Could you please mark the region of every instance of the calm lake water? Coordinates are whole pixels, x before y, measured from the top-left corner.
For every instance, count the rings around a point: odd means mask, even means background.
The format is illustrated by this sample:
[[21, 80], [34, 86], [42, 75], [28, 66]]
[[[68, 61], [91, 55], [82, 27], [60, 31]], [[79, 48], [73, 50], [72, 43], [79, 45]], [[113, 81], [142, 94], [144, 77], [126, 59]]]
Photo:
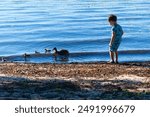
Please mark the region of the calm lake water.
[[[109, 59], [108, 52], [108, 44], [110, 39], [111, 33], [111, 25], [110, 27], [107, 21], [108, 14], [116, 14], [118, 17], [118, 22], [123, 28], [125, 33], [123, 39], [122, 43], [119, 49], [120, 51], [124, 51], [120, 56], [120, 61], [145, 61], [150, 60], [150, 1], [144, 0], [114, 0], [111, 3], [110, 0], [2, 0], [0, 6], [0, 56], [5, 56], [21, 54], [25, 53], [33, 53], [35, 50], [43, 53], [45, 48], [51, 48], [56, 47], [60, 49], [64, 48], [69, 50], [72, 53], [77, 53], [71, 55], [70, 61], [74, 62], [79, 61], [104, 61]], [[30, 61], [39, 62], [50, 61], [50, 58], [37, 58]], [[140, 51], [140, 54], [138, 50], [147, 50], [145, 51]]]

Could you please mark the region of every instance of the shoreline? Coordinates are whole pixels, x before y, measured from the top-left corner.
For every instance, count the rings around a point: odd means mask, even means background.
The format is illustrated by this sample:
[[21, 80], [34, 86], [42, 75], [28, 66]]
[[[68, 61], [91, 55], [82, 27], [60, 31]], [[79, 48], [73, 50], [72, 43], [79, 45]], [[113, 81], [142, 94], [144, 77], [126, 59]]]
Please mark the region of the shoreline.
[[0, 99], [76, 99], [117, 99], [150, 99], [150, 62], [132, 62], [116, 64], [101, 63], [97, 62], [93, 63], [75, 63], [65, 64], [43, 63], [0, 63]]
[[[0, 60], [3, 62], [10, 62], [27, 63], [61, 63], [59, 64], [64, 63], [88, 63], [101, 62], [105, 62], [109, 60], [109, 52], [107, 51], [104, 51], [100, 52], [74, 52], [70, 53], [68, 61], [62, 61], [61, 58], [58, 57], [58, 61], [55, 61], [53, 55], [53, 53], [28, 53], [12, 55], [4, 56], [0, 56]], [[150, 60], [150, 50], [120, 50], [119, 52], [121, 63], [130, 62], [145, 62]], [[27, 54], [27, 57], [23, 56], [26, 54]]]

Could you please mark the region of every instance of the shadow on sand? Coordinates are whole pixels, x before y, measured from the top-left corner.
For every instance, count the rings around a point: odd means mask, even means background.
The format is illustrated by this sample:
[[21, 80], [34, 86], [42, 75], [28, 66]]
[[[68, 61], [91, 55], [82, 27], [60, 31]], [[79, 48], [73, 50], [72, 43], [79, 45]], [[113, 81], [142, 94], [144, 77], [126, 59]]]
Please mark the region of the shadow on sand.
[[[150, 84], [129, 80], [83, 80], [71, 81], [55, 79], [45, 80], [29, 80], [25, 78], [16, 78], [4, 77], [0, 77], [0, 99], [9, 100], [13, 99], [16, 100], [20, 99], [21, 100], [28, 99], [26, 100], [35, 99], [48, 99], [53, 100], [51, 99], [59, 100], [63, 100], [70, 99], [68, 100], [74, 99], [72, 100], [89, 99], [93, 99], [91, 100], [99, 99], [97, 100], [105, 99], [110, 100], [114, 99], [114, 100], [118, 99], [125, 100], [129, 99], [132, 100], [145, 100], [150, 99], [150, 92], [145, 90], [149, 88], [150, 88]], [[142, 91], [138, 91], [138, 89], [142, 89]]]

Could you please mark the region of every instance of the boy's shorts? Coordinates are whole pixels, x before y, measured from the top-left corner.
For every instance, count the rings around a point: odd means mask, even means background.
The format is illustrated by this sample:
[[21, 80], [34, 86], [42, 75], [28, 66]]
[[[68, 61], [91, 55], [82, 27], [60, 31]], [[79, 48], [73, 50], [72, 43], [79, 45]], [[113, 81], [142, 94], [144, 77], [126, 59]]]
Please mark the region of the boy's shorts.
[[109, 47], [109, 50], [112, 52], [116, 52], [118, 49], [120, 45], [120, 43], [113, 43], [112, 46]]

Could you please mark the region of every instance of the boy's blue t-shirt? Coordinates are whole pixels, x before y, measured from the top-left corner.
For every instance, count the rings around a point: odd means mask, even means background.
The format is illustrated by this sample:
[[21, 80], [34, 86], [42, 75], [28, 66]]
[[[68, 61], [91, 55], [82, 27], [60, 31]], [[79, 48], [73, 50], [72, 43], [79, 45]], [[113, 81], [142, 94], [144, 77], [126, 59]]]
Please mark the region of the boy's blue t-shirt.
[[116, 34], [114, 42], [112, 43], [120, 43], [122, 39], [123, 32], [122, 28], [119, 24], [115, 24], [112, 28], [112, 32], [115, 32], [115, 36]]

